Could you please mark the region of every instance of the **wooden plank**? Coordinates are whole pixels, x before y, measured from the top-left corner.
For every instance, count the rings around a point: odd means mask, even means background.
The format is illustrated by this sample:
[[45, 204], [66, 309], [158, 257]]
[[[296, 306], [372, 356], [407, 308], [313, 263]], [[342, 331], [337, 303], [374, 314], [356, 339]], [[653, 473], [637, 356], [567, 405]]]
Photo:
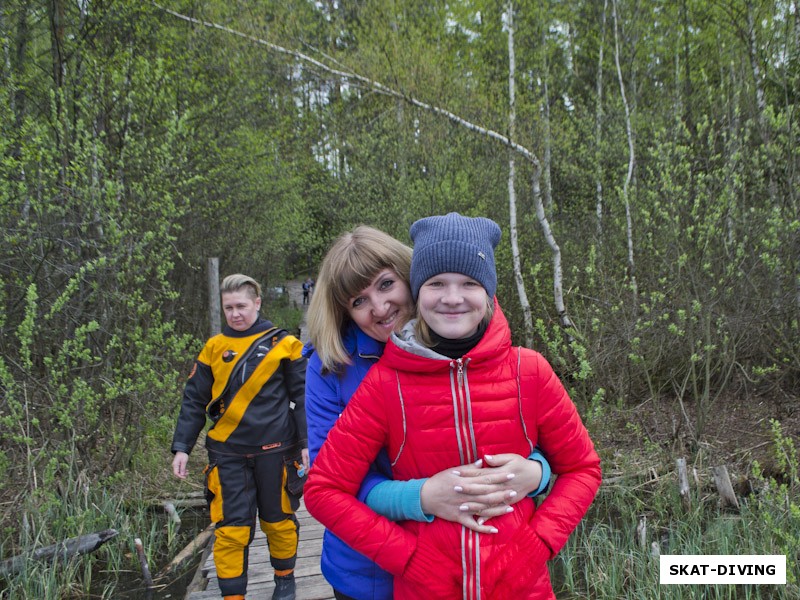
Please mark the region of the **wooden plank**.
[[[297, 579], [297, 583], [296, 600], [332, 600], [334, 597], [332, 589], [321, 574]], [[271, 594], [274, 589], [274, 583], [271, 581], [266, 583], [256, 584], [248, 586], [248, 597], [270, 598]], [[213, 590], [209, 587], [206, 591], [193, 593], [190, 600], [195, 600], [220, 599], [220, 593], [218, 588]]]
[[[334, 600], [333, 590], [321, 574], [320, 561], [324, 529], [302, 506], [296, 514], [300, 527], [300, 536], [298, 548], [298, 555], [295, 571], [297, 589], [296, 600]], [[248, 597], [256, 597], [269, 598], [274, 588], [274, 572], [269, 560], [266, 536], [257, 526], [250, 548], [248, 575]], [[199, 570], [207, 580], [206, 590], [190, 593], [188, 600], [204, 600], [210, 598], [221, 598], [213, 557], [213, 549]]]
[[739, 504], [734, 491], [726, 465], [712, 467], [712, 473], [715, 484], [720, 497], [721, 506], [725, 507], [728, 506], [739, 510]]
[[[260, 561], [268, 561], [268, 555], [266, 543], [266, 538], [263, 533], [259, 532], [250, 546], [249, 562], [251, 565]], [[322, 549], [322, 538], [306, 540], [301, 536], [297, 554], [298, 558], [312, 557], [320, 558]], [[204, 564], [203, 569], [206, 574], [210, 574], [214, 571], [213, 550]]]
[[159, 578], [178, 568], [184, 563], [194, 556], [197, 552], [205, 549], [208, 545], [210, 540], [213, 535], [213, 524], [211, 524], [205, 529], [188, 544], [171, 560], [169, 564], [160, 571]]
[[[248, 581], [255, 582], [271, 581], [273, 576], [273, 569], [268, 559], [264, 560], [262, 556], [258, 558], [262, 559], [256, 562], [249, 560]], [[315, 556], [314, 557], [298, 558], [296, 562], [295, 573], [296, 577], [315, 575], [320, 573], [319, 557]], [[209, 572], [209, 578], [216, 577], [216, 570], [214, 569]]]

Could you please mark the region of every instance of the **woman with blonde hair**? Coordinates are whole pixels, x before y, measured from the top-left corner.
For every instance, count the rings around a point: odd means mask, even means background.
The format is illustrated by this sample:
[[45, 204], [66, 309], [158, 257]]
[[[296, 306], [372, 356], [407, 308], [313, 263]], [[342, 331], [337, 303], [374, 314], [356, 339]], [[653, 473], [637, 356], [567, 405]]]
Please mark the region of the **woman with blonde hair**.
[[[419, 219], [410, 228], [414, 245], [409, 286], [424, 328], [412, 321], [390, 337], [380, 360], [369, 371], [319, 453], [305, 487], [308, 511], [342, 540], [395, 576], [393, 594], [396, 599], [461, 598], [555, 600], [546, 565], [560, 550], [591, 504], [601, 482], [600, 459], [575, 407], [553, 369], [540, 353], [512, 345], [510, 327], [495, 297], [498, 282], [493, 253], [501, 237], [501, 228], [491, 219], [450, 214]], [[526, 496], [491, 521], [490, 531], [479, 531], [467, 521], [388, 520], [371, 503], [360, 500], [364, 479], [377, 455], [386, 455], [397, 481], [435, 480], [453, 461], [469, 462], [507, 457], [507, 465], [519, 465], [521, 469], [511, 481], [524, 477], [533, 462], [522, 457], [540, 444], [558, 476], [552, 490], [540, 506]]]
[[[307, 317], [310, 342], [303, 351], [309, 362], [306, 378], [306, 403], [311, 465], [328, 434], [371, 367], [378, 361], [391, 334], [405, 325], [413, 315], [414, 307], [410, 289], [411, 249], [386, 233], [368, 226], [360, 226], [338, 237], [322, 262]], [[362, 482], [356, 496], [379, 513], [393, 520], [433, 521], [435, 517], [459, 523], [478, 533], [490, 533], [494, 528], [485, 521], [513, 509], [509, 507], [527, 495], [541, 492], [549, 481], [549, 467], [543, 456], [535, 451], [528, 459], [515, 455], [496, 455], [488, 465], [480, 460], [446, 469], [430, 477], [409, 481], [392, 481], [392, 466], [385, 452], [380, 452]], [[337, 600], [387, 600], [393, 597], [393, 576], [326, 530], [321, 560], [322, 572], [333, 587]]]

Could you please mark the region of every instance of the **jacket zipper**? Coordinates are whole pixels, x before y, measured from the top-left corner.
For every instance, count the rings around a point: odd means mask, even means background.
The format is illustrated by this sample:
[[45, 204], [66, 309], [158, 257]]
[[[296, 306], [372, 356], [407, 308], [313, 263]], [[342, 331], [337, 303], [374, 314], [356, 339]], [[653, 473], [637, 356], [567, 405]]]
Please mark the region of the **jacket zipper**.
[[458, 421], [461, 433], [461, 438], [464, 445], [464, 456], [467, 463], [475, 462], [477, 459], [472, 450], [474, 445], [470, 433], [471, 428], [469, 421], [470, 410], [467, 405], [468, 397], [466, 390], [465, 369], [465, 365], [461, 357], [455, 361], [457, 366], [456, 383], [456, 402], [459, 414]]
[[[479, 534], [462, 526], [462, 531], [465, 535], [462, 539], [462, 557], [465, 570], [463, 596], [464, 600], [480, 600], [480, 587], [479, 583], [480, 567]], [[464, 446], [464, 455], [469, 463], [475, 462], [477, 458], [473, 452], [474, 442], [471, 437], [471, 427], [469, 421], [470, 411], [467, 405], [468, 401], [467, 385], [465, 375], [465, 364], [462, 357], [455, 361], [457, 366], [456, 377], [456, 404], [459, 412], [458, 421], [461, 432], [461, 439]]]

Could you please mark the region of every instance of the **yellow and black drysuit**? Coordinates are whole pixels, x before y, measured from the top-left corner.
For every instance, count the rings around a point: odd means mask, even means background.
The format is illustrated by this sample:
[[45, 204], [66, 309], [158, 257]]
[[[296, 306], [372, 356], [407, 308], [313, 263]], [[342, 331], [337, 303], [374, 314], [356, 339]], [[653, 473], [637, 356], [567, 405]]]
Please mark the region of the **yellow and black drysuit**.
[[279, 576], [291, 573], [295, 565], [299, 528], [294, 512], [299, 505], [300, 496], [287, 491], [287, 479], [307, 441], [304, 395], [306, 359], [301, 356], [302, 342], [261, 317], [243, 333], [226, 326], [222, 333], [209, 339], [197, 359], [187, 382], [173, 439], [172, 452], [190, 452], [205, 424], [207, 415], [214, 422], [205, 439], [210, 462], [206, 470], [206, 494], [215, 528], [214, 557], [222, 596], [246, 593], [249, 544], [252, 540], [256, 515], [267, 537], [271, 563]]

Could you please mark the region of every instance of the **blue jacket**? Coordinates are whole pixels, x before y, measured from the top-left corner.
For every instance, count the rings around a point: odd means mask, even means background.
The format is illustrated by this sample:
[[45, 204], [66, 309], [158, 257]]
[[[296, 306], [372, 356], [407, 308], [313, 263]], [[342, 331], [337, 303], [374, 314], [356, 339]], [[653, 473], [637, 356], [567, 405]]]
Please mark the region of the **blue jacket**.
[[[339, 373], [322, 373], [322, 365], [311, 344], [307, 344], [302, 354], [309, 359], [306, 375], [306, 410], [309, 452], [312, 463], [331, 429], [369, 369], [382, 356], [384, 345], [368, 336], [350, 321], [343, 332], [343, 344], [354, 362]], [[324, 535], [321, 562], [322, 573], [334, 589], [358, 600], [390, 600], [393, 596], [393, 580], [391, 575], [326, 530]], [[389, 458], [384, 450], [379, 455], [362, 484], [357, 498], [365, 503], [368, 493], [376, 484], [392, 478]]]

